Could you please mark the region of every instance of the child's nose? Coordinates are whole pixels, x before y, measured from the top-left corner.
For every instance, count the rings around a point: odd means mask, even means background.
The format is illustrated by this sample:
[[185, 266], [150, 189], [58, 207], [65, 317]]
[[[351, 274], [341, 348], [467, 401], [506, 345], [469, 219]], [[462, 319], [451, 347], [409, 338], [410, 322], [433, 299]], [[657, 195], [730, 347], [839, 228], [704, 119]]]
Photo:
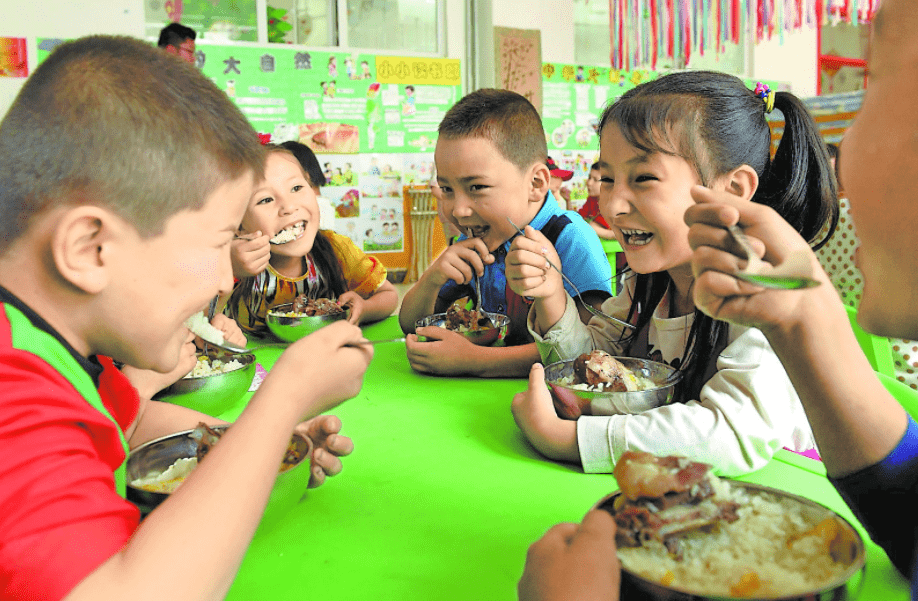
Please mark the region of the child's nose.
[[470, 217], [473, 213], [470, 201], [462, 195], [456, 194], [452, 202], [451, 214], [456, 218]]
[[611, 221], [615, 216], [628, 213], [631, 209], [631, 199], [630, 195], [625, 187], [617, 184], [609, 189], [605, 186], [601, 189], [599, 203], [600, 212], [607, 221], [611, 223]]

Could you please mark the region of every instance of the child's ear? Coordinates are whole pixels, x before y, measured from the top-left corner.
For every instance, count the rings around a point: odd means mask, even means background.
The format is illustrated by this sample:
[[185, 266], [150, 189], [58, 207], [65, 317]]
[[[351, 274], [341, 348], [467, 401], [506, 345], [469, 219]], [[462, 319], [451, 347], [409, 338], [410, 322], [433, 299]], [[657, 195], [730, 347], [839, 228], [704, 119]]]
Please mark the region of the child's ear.
[[550, 179], [550, 173], [547, 166], [543, 161], [534, 165], [530, 170], [530, 175], [531, 187], [529, 191], [529, 202], [534, 203], [538, 203], [544, 200], [549, 189]]
[[115, 228], [124, 227], [123, 222], [107, 211], [99, 207], [91, 205], [80, 205], [64, 213], [54, 229], [51, 240], [51, 252], [54, 266], [61, 277], [75, 287], [89, 294], [98, 294], [109, 284], [110, 276], [108, 259], [114, 251]]
[[759, 178], [755, 170], [749, 165], [744, 164], [737, 167], [718, 180], [720, 186], [716, 186], [734, 194], [744, 200], [750, 200], [756, 191], [759, 183]]

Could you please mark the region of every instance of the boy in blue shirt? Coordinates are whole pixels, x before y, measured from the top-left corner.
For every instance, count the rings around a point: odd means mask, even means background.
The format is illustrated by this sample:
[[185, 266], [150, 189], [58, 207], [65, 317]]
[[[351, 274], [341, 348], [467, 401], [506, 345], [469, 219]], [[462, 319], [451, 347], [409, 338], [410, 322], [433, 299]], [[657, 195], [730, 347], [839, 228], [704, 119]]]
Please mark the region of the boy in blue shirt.
[[[481, 89], [466, 96], [447, 112], [439, 127], [435, 159], [443, 215], [463, 233], [428, 269], [404, 297], [398, 319], [404, 332], [413, 333], [417, 319], [445, 311], [455, 301], [474, 294], [474, 277], [481, 277], [481, 310], [510, 316], [511, 325], [503, 347], [476, 347], [460, 334], [436, 327], [421, 328], [416, 332], [429, 340], [424, 342], [409, 334], [406, 345], [409, 362], [418, 371], [443, 375], [472, 375], [486, 377], [523, 377], [540, 355], [525, 326], [531, 300], [516, 295], [507, 284], [505, 260], [521, 227], [530, 226], [543, 232], [557, 248], [564, 272], [590, 304], [597, 306], [610, 295], [611, 270], [600, 242], [589, 225], [575, 211], [562, 211], [549, 191], [550, 173], [546, 163], [547, 150], [542, 122], [534, 106], [522, 96], [507, 90]], [[576, 297], [576, 291], [566, 283], [568, 293]]]

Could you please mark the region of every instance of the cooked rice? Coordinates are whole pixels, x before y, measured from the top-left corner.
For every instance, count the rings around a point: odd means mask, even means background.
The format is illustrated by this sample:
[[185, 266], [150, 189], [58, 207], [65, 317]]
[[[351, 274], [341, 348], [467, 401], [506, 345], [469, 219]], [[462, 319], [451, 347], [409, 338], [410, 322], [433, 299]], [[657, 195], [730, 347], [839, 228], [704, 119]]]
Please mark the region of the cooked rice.
[[282, 230], [269, 240], [273, 244], [283, 244], [291, 242], [298, 238], [303, 233], [304, 229], [302, 222], [292, 227]]
[[221, 346], [224, 342], [224, 336], [222, 331], [211, 325], [203, 312], [200, 312], [187, 319], [184, 324], [191, 332], [208, 342]]
[[[658, 388], [658, 384], [650, 378], [636, 374], [629, 369], [623, 366], [623, 380], [628, 392], [648, 390]], [[605, 385], [601, 384], [596, 385], [592, 385], [584, 383], [574, 383], [575, 377], [573, 374], [559, 379], [557, 383], [572, 389], [594, 392], [605, 392]]]
[[134, 487], [153, 492], [169, 494], [175, 491], [196, 466], [198, 462], [196, 457], [189, 458], [180, 458], [162, 473], [156, 474], [151, 474], [143, 478], [136, 479], [130, 483]]
[[219, 359], [215, 359], [211, 360], [206, 357], [200, 356], [194, 368], [185, 378], [209, 376], [233, 371], [244, 368], [246, 365], [235, 359], [225, 362]]
[[829, 511], [805, 505], [794, 499], [732, 487], [732, 499], [740, 503], [739, 520], [732, 523], [724, 523], [710, 532], [697, 531], [680, 538], [683, 557], [680, 561], [670, 555], [662, 543], [652, 540], [642, 547], [618, 549], [618, 553], [622, 566], [648, 580], [699, 594], [730, 596], [787, 596], [817, 590], [840, 578], [850, 566], [845, 563], [836, 563], [829, 554], [827, 541], [816, 532], [808, 532], [824, 519], [834, 515]]

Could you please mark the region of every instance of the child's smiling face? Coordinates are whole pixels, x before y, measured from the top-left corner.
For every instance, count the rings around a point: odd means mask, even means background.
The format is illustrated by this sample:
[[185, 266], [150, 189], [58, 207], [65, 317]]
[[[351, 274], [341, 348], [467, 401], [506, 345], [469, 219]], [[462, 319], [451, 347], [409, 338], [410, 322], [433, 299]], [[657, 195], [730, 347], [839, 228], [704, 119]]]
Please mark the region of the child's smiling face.
[[265, 166], [265, 179], [256, 185], [242, 222], [242, 231], [248, 233], [259, 231], [271, 237], [272, 262], [275, 255], [279, 257], [304, 257], [312, 248], [319, 225], [319, 210], [315, 194], [295, 157], [285, 152], [269, 152]]
[[539, 178], [533, 175], [539, 168], [535, 165], [525, 172], [505, 158], [488, 139], [467, 137], [452, 139], [441, 138], [437, 141], [435, 155], [438, 183], [442, 192], [443, 214], [467, 236], [482, 238], [489, 250], [494, 251], [517, 232], [508, 221], [508, 217], [521, 228], [530, 222], [540, 209], [548, 187], [548, 168], [541, 169]]
[[611, 227], [626, 254], [629, 266], [638, 273], [654, 273], [688, 266], [692, 253], [688, 240], [688, 227], [683, 220], [684, 212], [695, 203], [690, 194], [691, 187], [701, 182], [691, 165], [684, 158], [660, 153], [646, 153], [630, 144], [615, 123], [610, 123], [603, 130], [600, 142], [600, 172], [602, 180], [600, 194], [600, 211]]

